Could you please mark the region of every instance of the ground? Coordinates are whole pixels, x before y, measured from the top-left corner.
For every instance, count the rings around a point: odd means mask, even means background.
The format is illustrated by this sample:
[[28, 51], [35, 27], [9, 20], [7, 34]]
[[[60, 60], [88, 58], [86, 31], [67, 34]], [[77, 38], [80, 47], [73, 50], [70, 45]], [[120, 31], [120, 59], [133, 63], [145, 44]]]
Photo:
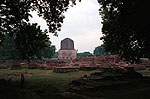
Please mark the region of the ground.
[[[51, 70], [42, 70], [38, 69], [26, 70], [28, 69], [19, 70], [1, 69], [0, 72], [0, 95], [1, 99], [62, 99], [62, 97], [63, 95], [65, 99], [150, 99], [150, 95], [149, 94], [150, 90], [150, 86], [144, 85], [144, 84], [139, 86], [137, 83], [136, 87], [128, 87], [124, 86], [117, 88], [118, 87], [114, 88], [101, 90], [96, 89], [90, 90], [84, 90], [77, 92], [70, 93], [68, 90], [69, 90], [71, 86], [71, 82], [78, 79], [82, 76], [87, 75], [89, 75], [94, 72], [98, 72], [101, 70], [91, 71], [81, 71], [66, 73], [55, 73]], [[18, 76], [22, 73], [26, 74], [25, 75], [25, 80], [24, 87], [22, 88], [20, 88], [20, 76]], [[146, 70], [140, 70], [142, 71], [137, 71], [144, 75], [149, 76], [150, 76], [150, 71]], [[69, 94], [69, 98], [68, 96]]]
[[[37, 69], [33, 70], [25, 70], [27, 69], [21, 70], [15, 70], [5, 69], [1, 69], [0, 72], [0, 86], [4, 88], [0, 88], [0, 97], [8, 98], [8, 99], [14, 96], [15, 98], [22, 99], [38, 99], [36, 98], [42, 99], [40, 98], [49, 99], [60, 99], [59, 95], [57, 95], [65, 90], [67, 90], [69, 86], [67, 85], [72, 82], [71, 81], [79, 78], [84, 75], [89, 74], [96, 71], [81, 71], [69, 73], [55, 73], [51, 70], [43, 70]], [[20, 73], [25, 73], [25, 81], [24, 88], [20, 88], [20, 78], [18, 74], [22, 74]], [[11, 81], [9, 82], [9, 81], [11, 78]], [[11, 85], [9, 84], [9, 83], [11, 83]], [[32, 77], [31, 75], [32, 73]], [[9, 85], [9, 88], [8, 86]]]

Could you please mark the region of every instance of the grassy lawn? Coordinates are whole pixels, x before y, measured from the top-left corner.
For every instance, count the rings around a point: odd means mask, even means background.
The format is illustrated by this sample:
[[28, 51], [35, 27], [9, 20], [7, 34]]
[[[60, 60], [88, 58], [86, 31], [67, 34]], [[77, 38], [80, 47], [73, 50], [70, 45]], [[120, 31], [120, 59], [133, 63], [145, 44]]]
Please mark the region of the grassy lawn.
[[[62, 99], [59, 94], [69, 89], [70, 87], [69, 83], [70, 84], [72, 80], [75, 80], [79, 78], [84, 75], [88, 75], [91, 73], [96, 72], [94, 71], [81, 71], [66, 73], [56, 73], [51, 70], [43, 70], [37, 69], [25, 70], [27, 69], [19, 70], [1, 69], [0, 72], [0, 99]], [[105, 99], [150, 99], [150, 94], [149, 96], [150, 88], [150, 87], [144, 86], [144, 88], [141, 84], [141, 86], [133, 87], [124, 87], [124, 86], [118, 89], [117, 88], [97, 90], [87, 90], [75, 93], [77, 94], [72, 97], [67, 99], [91, 99], [90, 96], [93, 99], [98, 97], [105, 97], [101, 99]], [[14, 74], [15, 73], [22, 74], [20, 73], [29, 74], [33, 76], [25, 76], [25, 79], [24, 88], [20, 88], [20, 76], [10, 76], [10, 74]], [[150, 71], [146, 70], [141, 70], [137, 72], [139, 72], [144, 75], [150, 76]], [[100, 99], [102, 98], [98, 98], [99, 99]]]
[[150, 76], [150, 70], [138, 70], [137, 72], [141, 73], [143, 76]]
[[[1, 81], [0, 86], [4, 87], [2, 88], [0, 88], [0, 92], [4, 93], [2, 94], [0, 94], [0, 99], [5, 98], [3, 99], [8, 99], [12, 97], [15, 97], [15, 99], [44, 99], [60, 99], [59, 95], [58, 94], [68, 89], [69, 88], [68, 84], [70, 84], [72, 80], [78, 79], [79, 78], [84, 75], [87, 75], [96, 71], [82, 71], [67, 73], [56, 73], [51, 70], [42, 70], [38, 69], [26, 70], [15, 70], [5, 69], [1, 69], [0, 72], [0, 77]], [[25, 81], [24, 88], [21, 88], [19, 87], [20, 83], [20, 76], [9, 76], [9, 74], [14, 74], [12, 73], [17, 73], [32, 74], [32, 76], [26, 77], [25, 76]], [[9, 79], [11, 79], [11, 83], [10, 85]]]

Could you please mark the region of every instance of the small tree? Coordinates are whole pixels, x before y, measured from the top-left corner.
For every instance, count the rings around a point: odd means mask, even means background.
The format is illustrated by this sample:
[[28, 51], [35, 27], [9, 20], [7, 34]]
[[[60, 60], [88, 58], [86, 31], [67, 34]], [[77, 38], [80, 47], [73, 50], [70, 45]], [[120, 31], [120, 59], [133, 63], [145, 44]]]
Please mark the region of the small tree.
[[99, 46], [95, 48], [94, 51], [94, 55], [97, 56], [104, 56], [105, 50], [103, 46]]
[[104, 45], [103, 45], [96, 47], [94, 50], [94, 55], [97, 56], [108, 56], [112, 54], [110, 52], [106, 52], [105, 47], [104, 49]]

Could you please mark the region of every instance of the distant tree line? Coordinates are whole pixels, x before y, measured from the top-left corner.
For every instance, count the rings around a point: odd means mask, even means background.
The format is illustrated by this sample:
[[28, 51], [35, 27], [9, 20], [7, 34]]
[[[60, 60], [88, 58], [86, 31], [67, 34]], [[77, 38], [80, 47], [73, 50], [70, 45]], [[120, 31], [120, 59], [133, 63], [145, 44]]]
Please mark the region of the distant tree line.
[[89, 52], [84, 52], [82, 53], [77, 53], [77, 58], [84, 58], [93, 56], [93, 54]]
[[6, 35], [2, 44], [2, 46], [0, 46], [0, 57], [1, 61], [3, 59], [19, 59], [19, 52], [16, 47], [17, 47], [15, 42], [13, 38], [14, 37], [12, 37], [8, 35]]
[[[13, 60], [22, 59], [22, 55], [20, 54], [24, 54], [22, 53], [24, 52], [22, 48], [22, 51], [19, 51], [17, 48], [17, 46], [15, 42], [15, 39], [14, 38], [16, 37], [12, 36], [6, 35], [2, 44], [0, 47], [0, 59], [2, 60], [6, 60], [7, 58], [7, 60], [11, 59]], [[40, 50], [37, 54], [33, 56], [35, 60], [36, 59], [47, 58], [51, 58], [55, 52], [55, 46], [51, 45], [51, 42], [49, 41], [47, 42], [45, 42], [47, 46]]]

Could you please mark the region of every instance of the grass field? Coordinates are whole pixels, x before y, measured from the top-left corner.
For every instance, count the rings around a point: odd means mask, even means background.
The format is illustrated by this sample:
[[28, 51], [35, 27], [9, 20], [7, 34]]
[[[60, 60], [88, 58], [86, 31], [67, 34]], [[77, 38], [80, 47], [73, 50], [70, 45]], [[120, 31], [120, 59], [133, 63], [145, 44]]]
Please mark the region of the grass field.
[[[16, 97], [14, 98], [17, 99], [60, 99], [58, 93], [60, 93], [68, 89], [69, 88], [68, 84], [70, 84], [72, 80], [78, 79], [79, 78], [84, 75], [90, 74], [91, 73], [96, 71], [81, 71], [69, 73], [56, 73], [51, 70], [42, 70], [38, 69], [34, 70], [17, 70], [1, 69], [0, 72], [0, 76], [1, 80], [0, 87], [4, 87], [2, 88], [0, 88], [0, 93], [4, 93], [2, 94], [0, 94], [0, 97], [6, 98]], [[25, 81], [24, 88], [20, 88], [20, 76], [15, 76], [11, 77], [7, 75], [12, 74], [14, 73], [17, 73], [32, 74], [32, 76], [26, 77], [25, 76]], [[9, 85], [9, 79], [11, 79], [11, 85]], [[3, 98], [0, 98], [1, 99]]]
[[[72, 80], [75, 80], [79, 78], [84, 75], [88, 75], [91, 73], [96, 72], [94, 71], [82, 71], [67, 73], [56, 73], [51, 70], [43, 70], [37, 69], [33, 70], [25, 70], [27, 69], [19, 70], [1, 69], [0, 72], [0, 99], [62, 99], [62, 97], [58, 94], [62, 93], [70, 88], [70, 84]], [[150, 94], [149, 96], [150, 88], [150, 87], [144, 86], [140, 86], [131, 88], [122, 87], [121, 89], [113, 88], [115, 89], [103, 90], [93, 90], [81, 92], [77, 92], [77, 94], [70, 98], [65, 98], [68, 99], [94, 99], [90, 97], [95, 97], [95, 99], [98, 99], [96, 98], [99, 97], [105, 97], [103, 98], [98, 98], [99, 99], [150, 99]], [[20, 74], [22, 73], [26, 74], [30, 74], [29, 76], [25, 76], [25, 79], [24, 88], [20, 88], [20, 76], [16, 75], [10, 75], [13, 74]], [[144, 75], [150, 76], [150, 71], [146, 70], [141, 70], [143, 71], [137, 71]]]

